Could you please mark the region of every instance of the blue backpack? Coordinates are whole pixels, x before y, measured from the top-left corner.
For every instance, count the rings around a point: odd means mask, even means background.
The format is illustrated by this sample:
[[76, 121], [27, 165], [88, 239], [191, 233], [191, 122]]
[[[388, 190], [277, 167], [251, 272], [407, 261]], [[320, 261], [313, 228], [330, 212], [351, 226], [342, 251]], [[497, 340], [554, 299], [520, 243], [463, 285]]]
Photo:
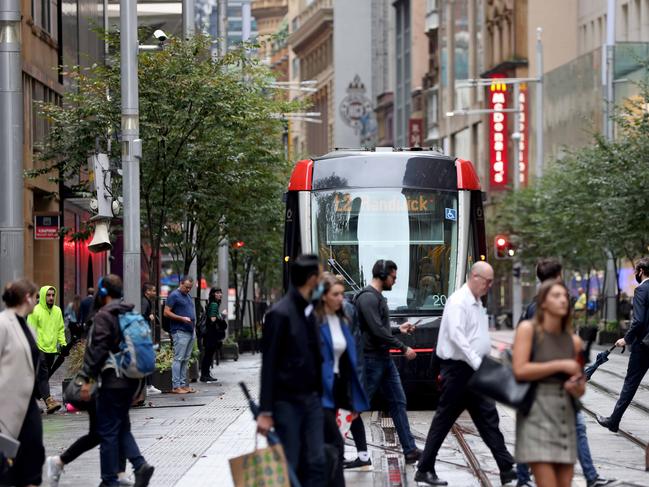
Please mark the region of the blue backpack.
[[155, 353], [151, 335], [150, 326], [140, 313], [128, 312], [119, 315], [119, 324], [121, 333], [120, 352], [111, 354], [106, 363], [106, 368], [114, 368], [117, 376], [136, 379], [143, 378], [153, 373], [155, 369]]

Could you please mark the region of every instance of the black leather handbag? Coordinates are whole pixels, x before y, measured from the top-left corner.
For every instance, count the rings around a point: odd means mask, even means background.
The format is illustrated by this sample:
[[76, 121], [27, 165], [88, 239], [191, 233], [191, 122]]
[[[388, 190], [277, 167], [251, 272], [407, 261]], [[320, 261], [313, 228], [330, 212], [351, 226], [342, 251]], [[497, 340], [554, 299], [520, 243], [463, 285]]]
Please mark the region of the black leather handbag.
[[81, 399], [81, 387], [89, 381], [80, 371], [67, 386], [63, 394], [64, 402], [72, 404], [77, 410], [87, 410], [89, 406], [90, 401], [94, 401], [97, 391], [97, 382], [92, 382], [90, 390], [90, 400], [88, 402]]
[[475, 392], [511, 407], [512, 407], [526, 416], [529, 412], [535, 397], [535, 383], [525, 382], [518, 382], [515, 377], [511, 367], [496, 360], [486, 355], [483, 359], [479, 368], [473, 375], [468, 383], [468, 387]]

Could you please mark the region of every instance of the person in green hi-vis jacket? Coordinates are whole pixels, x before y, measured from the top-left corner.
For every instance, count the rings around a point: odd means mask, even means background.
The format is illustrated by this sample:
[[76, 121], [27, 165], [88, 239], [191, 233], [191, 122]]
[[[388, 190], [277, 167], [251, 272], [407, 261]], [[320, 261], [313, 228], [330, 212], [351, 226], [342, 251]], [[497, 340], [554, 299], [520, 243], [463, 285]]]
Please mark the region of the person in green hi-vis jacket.
[[66, 346], [65, 327], [61, 308], [55, 304], [57, 292], [56, 288], [52, 286], [44, 286], [40, 288], [39, 302], [29, 316], [27, 321], [36, 331], [38, 348], [40, 352], [40, 357], [37, 375], [38, 390], [40, 398], [45, 402], [48, 414], [52, 414], [61, 408], [61, 404], [52, 397], [50, 393], [49, 380], [51, 367], [59, 353], [61, 347]]

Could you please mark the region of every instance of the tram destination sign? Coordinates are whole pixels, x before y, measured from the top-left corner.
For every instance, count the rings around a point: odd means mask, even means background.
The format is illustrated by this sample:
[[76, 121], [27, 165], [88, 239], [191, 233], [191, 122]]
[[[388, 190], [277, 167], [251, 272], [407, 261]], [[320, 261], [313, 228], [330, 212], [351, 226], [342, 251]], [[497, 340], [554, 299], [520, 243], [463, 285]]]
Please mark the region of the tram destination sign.
[[[403, 212], [414, 213], [429, 213], [435, 210], [437, 202], [434, 197], [429, 197], [422, 195], [411, 195], [395, 197], [385, 197], [373, 198], [366, 194], [362, 195], [362, 208], [366, 211], [377, 213], [399, 213]], [[334, 200], [334, 211], [337, 213], [348, 213], [352, 212], [355, 198], [351, 193], [336, 193]]]

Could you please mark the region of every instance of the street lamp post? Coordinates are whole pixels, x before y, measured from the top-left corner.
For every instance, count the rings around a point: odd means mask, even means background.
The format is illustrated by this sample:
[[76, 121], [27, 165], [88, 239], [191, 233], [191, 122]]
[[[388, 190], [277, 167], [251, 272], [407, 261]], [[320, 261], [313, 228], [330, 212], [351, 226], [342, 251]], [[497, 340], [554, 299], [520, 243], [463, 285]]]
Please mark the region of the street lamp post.
[[1, 289], [9, 281], [22, 277], [24, 270], [23, 177], [22, 153], [23, 149], [23, 108], [22, 85], [21, 40], [21, 25], [20, 0], [3, 0], [0, 4], [0, 187], [0, 283]]
[[121, 64], [121, 102], [122, 114], [121, 118], [124, 222], [124, 250], [123, 255], [124, 297], [127, 302], [133, 303], [138, 311], [140, 310], [141, 255], [140, 244], [140, 222], [139, 165], [142, 152], [139, 128], [138, 65], [137, 6], [137, 0], [120, 0], [120, 23], [121, 35], [120, 42]]

